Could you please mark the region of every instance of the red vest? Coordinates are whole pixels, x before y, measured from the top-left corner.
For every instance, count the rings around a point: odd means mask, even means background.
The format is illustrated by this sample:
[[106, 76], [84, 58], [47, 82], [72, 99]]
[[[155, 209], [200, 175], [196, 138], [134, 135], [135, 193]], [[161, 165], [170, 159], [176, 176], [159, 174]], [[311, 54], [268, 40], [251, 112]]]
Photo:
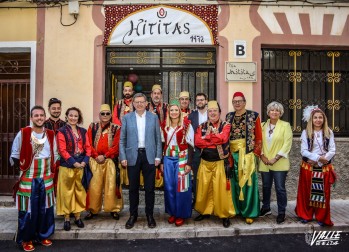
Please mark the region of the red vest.
[[[189, 130], [190, 122], [191, 121], [186, 118], [185, 117], [183, 124], [183, 125], [180, 130], [179, 129], [176, 133], [177, 146], [178, 144], [179, 151], [183, 151], [187, 149], [188, 149], [188, 145], [186, 141], [186, 139], [187, 131]], [[168, 146], [168, 140], [170, 140], [169, 137], [170, 139], [172, 135], [168, 135], [167, 133], [168, 131], [168, 127], [163, 127], [163, 132], [165, 140], [165, 145], [164, 150], [165, 152]], [[177, 131], [177, 128], [176, 129]]]
[[[20, 167], [21, 171], [27, 171], [30, 167], [32, 163], [34, 157], [33, 152], [32, 145], [30, 140], [31, 136], [32, 128], [28, 126], [29, 127], [22, 128], [21, 131], [22, 139], [20, 155]], [[46, 133], [48, 140], [50, 144], [51, 162], [51, 172], [54, 171], [54, 152], [53, 150], [55, 133], [52, 130], [46, 129]]]

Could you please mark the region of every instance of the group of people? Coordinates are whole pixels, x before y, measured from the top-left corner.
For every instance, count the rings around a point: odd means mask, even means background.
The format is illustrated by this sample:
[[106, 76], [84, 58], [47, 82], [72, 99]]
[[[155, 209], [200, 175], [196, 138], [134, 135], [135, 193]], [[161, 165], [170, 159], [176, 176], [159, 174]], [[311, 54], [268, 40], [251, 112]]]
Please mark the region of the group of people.
[[[147, 97], [141, 93], [134, 94], [132, 82], [124, 82], [123, 98], [116, 103], [113, 112], [108, 104], [101, 104], [98, 122], [90, 124], [87, 130], [81, 127], [83, 119], [80, 109], [76, 107], [67, 108], [64, 121], [60, 120], [62, 102], [55, 98], [49, 99], [48, 110], [51, 118], [47, 119], [43, 106], [34, 106], [30, 112], [31, 126], [22, 128], [15, 138], [10, 159], [11, 163], [20, 169], [20, 177], [15, 190], [16, 204], [18, 208], [18, 228], [16, 240], [26, 252], [34, 250], [34, 241], [48, 247], [53, 243], [49, 238], [55, 230], [53, 207], [56, 199], [56, 214], [64, 216], [64, 230], [69, 231], [71, 227], [70, 218], [74, 216], [74, 224], [80, 228], [85, 227], [80, 214], [86, 210], [85, 221], [94, 218], [102, 209], [117, 220], [123, 207], [122, 184], [129, 185], [129, 218], [125, 225], [126, 230], [133, 228], [138, 219], [139, 191], [141, 183], [145, 192], [145, 211], [149, 229], [157, 226], [153, 215], [156, 185], [164, 187], [165, 212], [169, 215], [168, 222], [180, 227], [191, 216], [193, 207], [199, 214], [194, 220], [201, 221], [214, 215], [221, 219], [224, 227], [230, 227], [230, 219], [236, 215], [242, 216], [248, 224], [252, 224], [255, 218], [271, 214], [270, 204], [271, 190], [274, 180], [277, 198], [278, 212], [276, 220], [278, 224], [284, 222], [287, 203], [285, 182], [290, 165], [289, 158], [293, 138], [290, 124], [280, 119], [284, 112], [282, 104], [272, 101], [267, 108], [268, 121], [262, 122], [258, 113], [246, 109], [246, 100], [243, 92], [235, 92], [232, 98], [233, 111], [226, 115], [225, 120], [221, 118], [221, 108], [216, 100], [208, 101], [207, 94], [199, 93], [195, 95], [196, 110], [189, 109], [191, 96], [186, 90], [167, 104], [163, 102], [161, 85], [156, 84], [152, 87], [151, 102], [147, 103]], [[308, 107], [304, 116], [308, 127], [303, 131], [301, 148], [302, 160], [300, 172], [296, 211], [303, 224], [313, 220], [313, 213], [320, 225], [333, 226], [330, 216], [330, 187], [336, 178], [331, 161], [335, 153], [334, 133], [329, 129], [325, 113], [317, 107]], [[257, 170], [261, 173], [263, 185], [263, 203], [260, 209]]]

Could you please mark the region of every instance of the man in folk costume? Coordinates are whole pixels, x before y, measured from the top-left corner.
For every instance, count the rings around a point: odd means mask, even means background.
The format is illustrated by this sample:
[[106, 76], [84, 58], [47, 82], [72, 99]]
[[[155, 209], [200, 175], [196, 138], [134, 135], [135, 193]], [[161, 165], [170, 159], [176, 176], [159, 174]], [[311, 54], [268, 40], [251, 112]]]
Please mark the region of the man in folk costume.
[[228, 228], [230, 226], [230, 222], [229, 218], [235, 216], [235, 211], [233, 203], [229, 177], [230, 177], [230, 167], [228, 159], [230, 154], [229, 151], [229, 146], [230, 124], [220, 119], [221, 110], [218, 104], [215, 100], [208, 103], [208, 121], [200, 125], [197, 129], [194, 142], [197, 147], [202, 149], [201, 156], [201, 160], [197, 176], [197, 190], [196, 195], [195, 210], [201, 214], [194, 219], [197, 222], [209, 217], [212, 213], [222, 219], [224, 228]]
[[109, 212], [114, 219], [119, 220], [119, 212], [122, 210], [123, 206], [122, 192], [120, 180], [120, 171], [118, 165], [119, 144], [120, 136], [120, 126], [111, 123], [111, 110], [109, 104], [102, 104], [100, 110], [99, 118], [101, 122], [91, 123], [88, 129], [88, 137], [91, 144], [91, 157], [89, 161], [90, 166], [93, 176], [90, 182], [87, 198], [86, 208], [89, 212], [85, 219], [88, 220], [92, 218], [101, 211], [102, 205], [102, 196], [104, 193], [103, 208], [104, 212]]
[[133, 105], [132, 104], [132, 98], [134, 93], [133, 86], [132, 82], [128, 81], [127, 80], [124, 84], [123, 89], [123, 95], [124, 99], [118, 100], [114, 107], [112, 118], [112, 123], [116, 124], [120, 126], [122, 121], [123, 116], [133, 111], [134, 109]]
[[[50, 115], [50, 117], [45, 121], [44, 126], [47, 130], [48, 129], [52, 130], [57, 134], [59, 128], [60, 128], [66, 125], [66, 122], [60, 119], [61, 113], [61, 107], [62, 103], [59, 99], [55, 98], [51, 98], [49, 101], [48, 106], [48, 111]], [[59, 168], [59, 161], [58, 159], [55, 165], [55, 171], [53, 171], [54, 175], [54, 182], [55, 192], [57, 192], [57, 184]]]
[[149, 103], [148, 104], [146, 109], [151, 112], [157, 115], [158, 116], [160, 125], [162, 125], [166, 119], [168, 104], [163, 102], [162, 91], [162, 89], [160, 85], [158, 84], [154, 84], [152, 87], [151, 98], [151, 102]]
[[53, 175], [51, 172], [54, 168], [55, 163], [58, 157], [54, 131], [45, 129], [43, 125], [46, 117], [44, 108], [41, 106], [34, 106], [31, 110], [31, 118], [32, 125], [21, 129], [17, 135], [13, 143], [10, 159], [11, 165], [19, 166], [20, 170], [20, 175], [18, 191], [16, 193], [16, 203], [18, 210], [18, 229], [16, 237], [16, 242], [22, 245], [24, 251], [34, 251], [33, 241], [38, 242], [45, 246], [49, 246], [53, 243], [48, 239], [54, 232], [55, 227], [54, 218], [54, 194]]
[[233, 159], [234, 167], [231, 180], [232, 184], [233, 202], [236, 210], [236, 214], [240, 215], [245, 218], [247, 224], [253, 224], [253, 218], [259, 217], [260, 211], [260, 206], [258, 186], [257, 165], [256, 159], [261, 155], [262, 139], [262, 131], [260, 118], [257, 112], [246, 110], [246, 100], [244, 94], [240, 92], [236, 92], [233, 96], [232, 102], [235, 112], [231, 112], [226, 115], [226, 121], [231, 124], [230, 141], [230, 149]]
[[50, 117], [45, 121], [44, 126], [46, 128], [52, 130], [56, 133], [57, 133], [58, 129], [62, 127], [66, 124], [66, 122], [60, 119], [61, 113], [61, 106], [62, 104], [60, 100], [56, 98], [52, 98], [49, 100], [48, 107], [48, 111], [50, 115]]
[[191, 112], [190, 105], [190, 101], [191, 101], [189, 92], [187, 91], [182, 91], [179, 96], [179, 100], [182, 112], [184, 117], [188, 116]]
[[[154, 84], [152, 87], [151, 100], [150, 104], [149, 102], [146, 109], [151, 112], [157, 115], [159, 119], [159, 122], [160, 126], [165, 124], [166, 118], [168, 111], [168, 104], [163, 102], [162, 91], [162, 87], [158, 84]], [[158, 188], [163, 187], [163, 177], [161, 173], [160, 167], [157, 167], [156, 171], [155, 180], [155, 187]], [[141, 175], [141, 184], [143, 184], [143, 179]]]
[[[122, 122], [122, 118], [127, 114], [135, 110], [132, 104], [132, 98], [134, 94], [134, 91], [132, 82], [128, 81], [127, 80], [124, 84], [123, 89], [123, 96], [124, 98], [120, 100], [115, 104], [112, 116], [112, 123], [116, 124], [120, 126], [121, 126]], [[127, 173], [127, 169], [123, 167], [119, 164], [120, 175], [121, 179], [121, 183], [125, 185], [129, 185], [128, 177]]]

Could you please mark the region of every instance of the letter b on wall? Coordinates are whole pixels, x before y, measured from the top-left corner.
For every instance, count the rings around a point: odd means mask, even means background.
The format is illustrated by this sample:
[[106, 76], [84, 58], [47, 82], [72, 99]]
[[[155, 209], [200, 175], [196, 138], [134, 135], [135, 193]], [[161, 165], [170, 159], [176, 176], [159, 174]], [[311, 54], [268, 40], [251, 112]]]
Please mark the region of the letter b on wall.
[[245, 58], [247, 57], [246, 52], [246, 41], [240, 40], [234, 40], [234, 58]]

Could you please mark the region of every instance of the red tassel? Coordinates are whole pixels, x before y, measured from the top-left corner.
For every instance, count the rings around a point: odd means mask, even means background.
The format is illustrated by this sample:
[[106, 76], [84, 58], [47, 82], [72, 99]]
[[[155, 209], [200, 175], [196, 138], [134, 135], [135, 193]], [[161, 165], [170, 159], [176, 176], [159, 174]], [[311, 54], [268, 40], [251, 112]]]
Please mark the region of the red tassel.
[[121, 199], [121, 195], [120, 191], [118, 187], [116, 187], [116, 195], [118, 199]]
[[89, 192], [87, 192], [86, 197], [86, 210], [89, 210]]
[[227, 179], [226, 186], [226, 190], [229, 191], [230, 189], [230, 181], [231, 180]]

